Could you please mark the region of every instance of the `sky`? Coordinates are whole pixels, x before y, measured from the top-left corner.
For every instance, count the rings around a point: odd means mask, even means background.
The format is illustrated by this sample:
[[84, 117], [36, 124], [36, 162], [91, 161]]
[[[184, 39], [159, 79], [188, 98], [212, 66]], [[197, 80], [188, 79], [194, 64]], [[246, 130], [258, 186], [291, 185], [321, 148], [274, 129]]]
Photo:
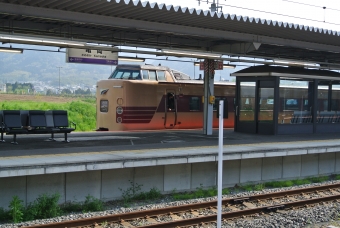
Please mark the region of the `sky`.
[[200, 4], [198, 0], [150, 0], [150, 4], [155, 2], [159, 4], [163, 3], [169, 5], [185, 7], [205, 10], [208, 10], [212, 2], [219, 3], [219, 6], [222, 6], [222, 10], [223, 14], [228, 14], [232, 15], [245, 16], [270, 20], [281, 22], [285, 22], [333, 30], [340, 31], [340, 22], [338, 19], [338, 15], [340, 12], [340, 1], [338, 0], [275, 0], [208, 0], [200, 0]]

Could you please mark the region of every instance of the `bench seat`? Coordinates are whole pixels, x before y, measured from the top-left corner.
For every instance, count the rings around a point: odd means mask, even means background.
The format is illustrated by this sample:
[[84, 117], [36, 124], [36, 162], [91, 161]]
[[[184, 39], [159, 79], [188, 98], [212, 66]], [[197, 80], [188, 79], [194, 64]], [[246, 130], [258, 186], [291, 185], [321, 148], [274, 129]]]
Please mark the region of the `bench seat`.
[[1, 142], [5, 142], [3, 138], [3, 134], [14, 135], [12, 144], [19, 144], [16, 140], [16, 134], [51, 134], [51, 137], [48, 139], [55, 141], [54, 136], [55, 133], [64, 133], [64, 142], [69, 142], [67, 138], [67, 134], [70, 133], [76, 129], [76, 123], [71, 122], [75, 127], [73, 128], [69, 126], [67, 111], [63, 110], [53, 110], [49, 111], [35, 110], [24, 111], [24, 110], [4, 110], [0, 112], [0, 124]]

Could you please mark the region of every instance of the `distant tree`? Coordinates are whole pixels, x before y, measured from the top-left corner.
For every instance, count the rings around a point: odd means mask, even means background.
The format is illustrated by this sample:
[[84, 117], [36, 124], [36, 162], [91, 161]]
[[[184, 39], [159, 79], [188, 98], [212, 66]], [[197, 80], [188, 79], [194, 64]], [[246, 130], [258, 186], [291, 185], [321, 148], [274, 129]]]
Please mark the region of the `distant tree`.
[[34, 87], [32, 83], [21, 83], [15, 82], [14, 84], [10, 83], [6, 83], [6, 89], [8, 93], [25, 94], [30, 93], [31, 95], [34, 91]]
[[6, 83], [6, 89], [7, 93], [13, 93], [13, 85], [10, 83]]
[[85, 91], [86, 96], [87, 95], [91, 95], [91, 92], [89, 88]]
[[61, 92], [61, 94], [72, 94], [71, 90], [69, 89], [63, 89]]
[[13, 93], [16, 89], [17, 91], [18, 86], [18, 82], [15, 82], [13, 85], [13, 89], [12, 87]]
[[85, 91], [80, 88], [79, 87], [76, 91], [75, 89], [75, 94], [80, 95], [84, 94]]
[[52, 91], [54, 90], [49, 89], [46, 91], [46, 95], [50, 96], [56, 94]]

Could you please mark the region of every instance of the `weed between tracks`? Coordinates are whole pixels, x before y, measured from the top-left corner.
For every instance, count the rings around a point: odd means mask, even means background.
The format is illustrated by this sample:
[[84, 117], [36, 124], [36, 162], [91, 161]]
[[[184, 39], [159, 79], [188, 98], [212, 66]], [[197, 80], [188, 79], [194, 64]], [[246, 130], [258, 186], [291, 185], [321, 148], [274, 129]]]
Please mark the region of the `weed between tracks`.
[[[88, 195], [84, 202], [68, 202], [63, 204], [59, 204], [60, 194], [56, 193], [51, 195], [45, 194], [39, 196], [36, 200], [25, 207], [22, 200], [17, 196], [13, 197], [9, 205], [9, 210], [6, 210], [0, 207], [0, 223], [7, 222], [11, 222], [16, 223], [24, 221], [28, 221], [38, 219], [45, 219], [76, 212], [87, 212], [102, 211], [113, 205], [111, 201], [106, 203], [92, 196]], [[187, 200], [191, 199], [213, 197], [217, 195], [217, 189], [215, 188], [203, 189], [202, 183], [195, 191], [177, 193], [175, 188], [169, 195], [161, 195], [160, 191], [156, 188], [152, 188], [147, 192], [141, 191], [143, 185], [130, 181], [131, 186], [124, 190], [120, 188], [119, 189], [122, 193], [122, 200], [113, 202], [117, 205], [129, 207], [133, 204], [143, 203], [158, 200], [162, 200], [162, 198], [169, 198], [175, 200]], [[255, 184], [236, 185], [232, 188], [226, 188], [222, 190], [222, 194], [226, 195], [232, 193], [236, 193], [248, 191], [259, 191], [268, 188], [278, 188], [295, 186], [314, 183], [318, 183], [331, 180], [340, 180], [340, 175], [334, 175], [330, 176], [312, 177], [311, 178], [282, 181], [277, 181]]]

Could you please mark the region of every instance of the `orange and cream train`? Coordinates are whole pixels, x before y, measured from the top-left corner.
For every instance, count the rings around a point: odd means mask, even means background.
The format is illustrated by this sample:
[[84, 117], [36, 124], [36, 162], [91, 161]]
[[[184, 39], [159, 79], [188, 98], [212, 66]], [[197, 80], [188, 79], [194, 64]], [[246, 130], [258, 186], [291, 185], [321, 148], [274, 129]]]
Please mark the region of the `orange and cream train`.
[[[165, 129], [191, 129], [203, 127], [203, 108], [202, 97], [204, 93], [203, 80], [194, 80], [184, 73], [163, 66], [143, 65], [118, 65], [115, 70], [107, 80], [98, 81], [96, 94], [97, 102], [97, 131], [104, 131], [146, 130]], [[228, 103], [229, 118], [224, 120], [224, 127], [234, 127], [234, 112], [235, 83], [225, 82], [215, 82], [214, 89], [214, 93], [216, 100], [215, 105], [221, 99], [227, 99]], [[218, 127], [218, 118], [214, 114], [213, 121], [213, 127]]]

